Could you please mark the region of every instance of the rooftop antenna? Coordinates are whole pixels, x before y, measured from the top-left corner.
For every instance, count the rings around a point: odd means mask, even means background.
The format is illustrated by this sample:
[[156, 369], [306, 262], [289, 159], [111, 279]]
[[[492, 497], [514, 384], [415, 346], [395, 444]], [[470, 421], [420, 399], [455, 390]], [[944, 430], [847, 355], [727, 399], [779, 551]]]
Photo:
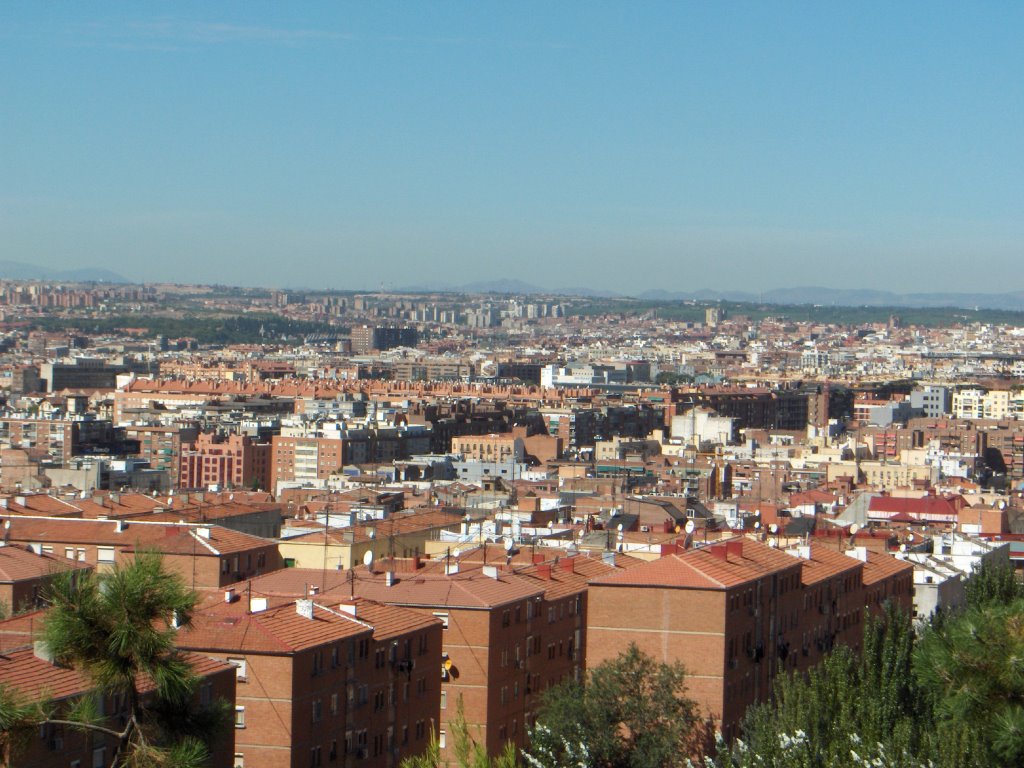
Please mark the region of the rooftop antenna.
[[686, 534], [684, 541], [684, 548], [689, 549], [692, 545], [693, 534], [696, 527], [693, 520], [687, 520], [684, 526], [684, 530]]
[[514, 541], [510, 538], [506, 537], [503, 541], [503, 546], [506, 553], [506, 566], [510, 565], [512, 561], [512, 551], [514, 547]]

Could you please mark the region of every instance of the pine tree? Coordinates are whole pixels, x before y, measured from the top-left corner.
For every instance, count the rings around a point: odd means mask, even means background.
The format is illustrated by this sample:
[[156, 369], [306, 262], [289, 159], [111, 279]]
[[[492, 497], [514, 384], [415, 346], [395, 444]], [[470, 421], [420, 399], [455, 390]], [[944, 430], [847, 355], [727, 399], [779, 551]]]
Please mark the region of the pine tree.
[[107, 573], [81, 575], [68, 572], [55, 577], [48, 592], [49, 607], [44, 624], [43, 643], [56, 663], [78, 669], [91, 680], [94, 690], [105, 697], [118, 697], [128, 713], [123, 728], [113, 728], [96, 710], [94, 696], [83, 696], [70, 711], [59, 712], [47, 702], [25, 702], [13, 692], [0, 690], [0, 731], [12, 740], [20, 730], [49, 723], [106, 734], [117, 739], [111, 768], [138, 766], [189, 768], [203, 764], [208, 755], [208, 746], [225, 723], [226, 710], [223, 701], [203, 709], [191, 705], [198, 681], [186, 659], [175, 648], [177, 627], [188, 625], [197, 598], [177, 575], [167, 572], [158, 553], [138, 553], [133, 561], [117, 565]]

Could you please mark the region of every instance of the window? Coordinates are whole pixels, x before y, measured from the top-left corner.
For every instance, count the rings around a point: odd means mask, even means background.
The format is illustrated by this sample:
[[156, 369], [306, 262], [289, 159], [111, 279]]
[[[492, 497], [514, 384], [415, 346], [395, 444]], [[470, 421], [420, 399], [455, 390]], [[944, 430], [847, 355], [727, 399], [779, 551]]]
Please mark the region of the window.
[[114, 551], [114, 547], [97, 547], [97, 561], [100, 563], [109, 564], [113, 564], [115, 560]]
[[321, 765], [321, 748], [319, 745], [311, 748], [311, 753], [310, 764], [311, 768], [316, 768]]
[[233, 768], [244, 768], [244, 753], [234, 753]]
[[442, 749], [446, 748], [446, 730], [440, 730], [438, 734], [438, 746]]
[[105, 764], [106, 751], [106, 747], [100, 747], [93, 750], [92, 757], [92, 768], [104, 768]]
[[339, 708], [339, 697], [337, 693], [332, 693], [330, 701], [330, 710], [332, 715], [337, 715]]
[[245, 706], [235, 706], [235, 729], [242, 729], [246, 727], [245, 716]]
[[322, 716], [322, 699], [317, 699], [312, 702], [312, 722], [316, 723], [321, 721]]
[[200, 706], [206, 707], [210, 705], [212, 701], [212, 683], [205, 683], [200, 686]]
[[65, 547], [65, 558], [74, 560], [75, 555], [75, 551], [73, 547]]
[[245, 682], [247, 679], [247, 663], [245, 658], [227, 658], [226, 662], [236, 667], [236, 679], [240, 682]]
[[447, 706], [447, 691], [441, 691], [440, 698], [440, 709], [444, 710]]

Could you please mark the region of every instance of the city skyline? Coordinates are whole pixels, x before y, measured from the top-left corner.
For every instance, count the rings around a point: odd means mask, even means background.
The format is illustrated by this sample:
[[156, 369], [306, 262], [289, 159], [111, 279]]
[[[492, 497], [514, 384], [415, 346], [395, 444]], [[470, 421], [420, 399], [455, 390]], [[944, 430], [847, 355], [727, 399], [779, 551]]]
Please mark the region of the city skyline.
[[240, 5], [103, 3], [82, 7], [4, 6], [0, 62], [19, 75], [0, 86], [8, 119], [0, 123], [5, 152], [0, 187], [0, 258], [59, 270], [101, 266], [133, 280], [358, 289], [516, 279], [556, 290], [576, 286], [630, 295], [650, 289], [759, 291], [798, 285], [918, 292], [1014, 290], [1024, 231], [1021, 142], [1022, 88], [1013, 78], [1024, 56], [1016, 42], [1024, 11], [1008, 3], [975, 8], [863, 5], [853, 8], [755, 5], [532, 5], [483, 10], [473, 6]]

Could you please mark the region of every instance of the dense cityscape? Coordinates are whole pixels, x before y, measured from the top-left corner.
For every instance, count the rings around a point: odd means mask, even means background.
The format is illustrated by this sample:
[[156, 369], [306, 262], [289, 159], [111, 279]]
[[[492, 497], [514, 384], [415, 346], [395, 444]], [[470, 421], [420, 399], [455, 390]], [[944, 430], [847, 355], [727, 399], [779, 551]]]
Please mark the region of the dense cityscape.
[[0, 9], [0, 386], [0, 768], [1019, 768], [1024, 765], [1024, 289], [1024, 3], [672, 1], [588, 2], [104, 0], [59, 4], [9, 0]]
[[[336, 765], [396, 766], [435, 745], [441, 761], [455, 760], [452, 737], [462, 727], [488, 756], [529, 749], [547, 693], [636, 648], [662, 665], [682, 661], [696, 721], [730, 745], [754, 706], [771, 701], [777, 678], [817, 668], [836, 646], [860, 648], [865, 625], [897, 606], [919, 626], [966, 607], [973, 572], [1024, 563], [1024, 324], [951, 309], [930, 324], [909, 322], [896, 309], [873, 309], [874, 319], [793, 319], [783, 306], [688, 301], [652, 303], [553, 295], [274, 291], [206, 286], [5, 281], [0, 291], [5, 401], [0, 419], [3, 546], [0, 550], [0, 679], [22, 691], [67, 703], [87, 693], [87, 680], [31, 645], [48, 609], [48, 585], [61, 571], [104, 574], [152, 551], [199, 599], [174, 641], [204, 682], [195, 695], [229, 700], [235, 727], [210, 764], [235, 766]], [[104, 764], [117, 747], [63, 725], [43, 725], [13, 765]]]

